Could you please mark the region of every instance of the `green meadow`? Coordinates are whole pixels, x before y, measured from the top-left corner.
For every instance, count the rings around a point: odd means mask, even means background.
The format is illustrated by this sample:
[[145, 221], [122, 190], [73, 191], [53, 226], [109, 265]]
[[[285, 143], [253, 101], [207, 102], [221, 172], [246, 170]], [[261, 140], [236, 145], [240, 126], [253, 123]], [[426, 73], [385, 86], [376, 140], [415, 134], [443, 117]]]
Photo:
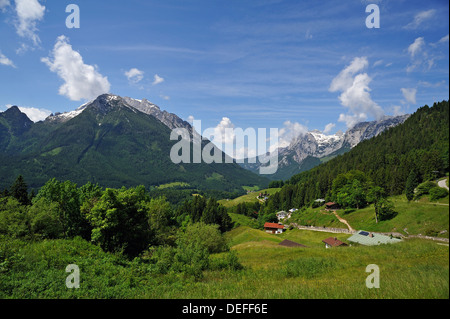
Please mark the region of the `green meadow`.
[[258, 202], [257, 196], [261, 193], [266, 193], [270, 195], [272, 195], [280, 191], [280, 188], [269, 188], [271, 189], [266, 189], [252, 192], [234, 199], [230, 200], [225, 199], [217, 201], [227, 208], [235, 206], [241, 203], [254, 203]]
[[[0, 242], [0, 298], [99, 298], [204, 299], [248, 299], [312, 299], [347, 298], [360, 299], [449, 298], [449, 247], [432, 241], [416, 239], [408, 239], [398, 244], [369, 247], [356, 245], [326, 249], [321, 240], [333, 236], [345, 242], [349, 235], [345, 235], [293, 229], [279, 235], [273, 235], [245, 226], [241, 226], [232, 230], [225, 235], [232, 249], [236, 253], [243, 268], [239, 270], [206, 270], [200, 280], [177, 273], [153, 275], [140, 259], [126, 260], [120, 256], [104, 252], [98, 247], [78, 238], [70, 240], [49, 240], [30, 242], [3, 238]], [[80, 289], [69, 289], [64, 285], [67, 274], [64, 270], [68, 264], [77, 264], [80, 268]], [[380, 288], [366, 288], [366, 267], [371, 264], [379, 265], [380, 272]], [[303, 244], [306, 248], [290, 248], [277, 245], [285, 238]], [[211, 261], [220, 260], [223, 253], [210, 255]]]

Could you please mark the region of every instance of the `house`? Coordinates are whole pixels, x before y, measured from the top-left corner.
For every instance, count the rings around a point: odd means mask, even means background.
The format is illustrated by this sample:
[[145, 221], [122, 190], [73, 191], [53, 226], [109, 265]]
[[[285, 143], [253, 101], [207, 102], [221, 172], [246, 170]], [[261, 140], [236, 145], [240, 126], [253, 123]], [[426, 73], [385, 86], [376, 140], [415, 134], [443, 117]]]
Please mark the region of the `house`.
[[293, 213], [299, 210], [297, 208], [293, 208], [288, 211], [291, 213]]
[[325, 243], [325, 247], [328, 248], [342, 246], [347, 246], [347, 244], [339, 240], [335, 237], [331, 237], [326, 239], [325, 239], [321, 242]]
[[325, 199], [319, 199], [321, 198], [317, 199], [314, 201], [317, 203], [324, 203], [325, 201]]
[[276, 223], [265, 223], [264, 228], [267, 233], [278, 234], [283, 233], [284, 229], [284, 225]]
[[326, 208], [326, 210], [335, 210], [340, 208], [338, 204], [333, 202], [329, 202], [325, 204]]
[[281, 212], [277, 212], [276, 215], [279, 221], [283, 220], [281, 219], [289, 218], [291, 217], [291, 213], [290, 213], [283, 211], [279, 211]]
[[371, 246], [383, 244], [396, 243], [403, 241], [401, 239], [395, 238], [392, 236], [388, 236], [376, 233], [373, 233], [365, 231], [360, 230], [347, 239], [350, 242], [358, 243], [362, 245]]
[[291, 247], [307, 247], [307, 246], [291, 241], [286, 239], [279, 243], [280, 246]]

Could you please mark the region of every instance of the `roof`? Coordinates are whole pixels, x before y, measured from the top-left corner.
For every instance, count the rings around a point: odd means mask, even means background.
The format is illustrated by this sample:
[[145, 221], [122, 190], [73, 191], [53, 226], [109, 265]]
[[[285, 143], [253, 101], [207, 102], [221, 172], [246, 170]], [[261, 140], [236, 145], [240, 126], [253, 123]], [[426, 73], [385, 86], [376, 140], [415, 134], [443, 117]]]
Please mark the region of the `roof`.
[[329, 202], [324, 205], [329, 206], [333, 206], [338, 204], [333, 202]]
[[364, 245], [370, 246], [384, 244], [401, 242], [403, 240], [396, 238], [392, 238], [389, 236], [384, 235], [376, 233], [374, 233], [363, 231], [360, 230], [353, 235], [349, 238], [348, 237], [348, 241], [358, 243]]
[[347, 246], [347, 244], [341, 241], [334, 237], [331, 237], [321, 241], [331, 246], [335, 247], [343, 245]]
[[264, 228], [269, 228], [284, 229], [284, 225], [283, 225], [276, 223], [265, 223]]
[[286, 239], [286, 240], [283, 241], [279, 243], [279, 245], [289, 247], [307, 247], [307, 246], [291, 241]]

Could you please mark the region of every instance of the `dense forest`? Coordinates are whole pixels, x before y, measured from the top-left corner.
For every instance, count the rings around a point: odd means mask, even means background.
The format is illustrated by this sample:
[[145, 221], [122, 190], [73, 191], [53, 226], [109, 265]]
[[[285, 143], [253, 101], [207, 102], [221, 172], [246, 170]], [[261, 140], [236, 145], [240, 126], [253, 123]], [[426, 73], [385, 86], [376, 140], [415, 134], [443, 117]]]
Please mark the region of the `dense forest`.
[[[379, 192], [383, 197], [405, 193], [408, 176], [413, 182], [413, 187], [427, 181], [441, 176], [449, 171], [449, 101], [443, 101], [430, 107], [426, 105], [420, 108], [404, 123], [388, 130], [376, 137], [362, 142], [349, 152], [339, 156], [309, 171], [301, 173], [284, 182], [272, 182], [270, 186], [277, 187], [283, 186], [280, 192], [271, 197], [265, 206], [264, 211], [268, 213], [279, 210], [285, 210], [295, 207], [300, 208], [307, 205], [312, 205], [316, 199], [339, 201], [337, 189], [339, 184], [347, 187], [349, 192], [353, 193], [364, 192], [366, 196], [377, 187]], [[358, 178], [346, 179], [345, 174], [353, 174], [358, 171]], [[340, 181], [336, 182], [338, 176]]]

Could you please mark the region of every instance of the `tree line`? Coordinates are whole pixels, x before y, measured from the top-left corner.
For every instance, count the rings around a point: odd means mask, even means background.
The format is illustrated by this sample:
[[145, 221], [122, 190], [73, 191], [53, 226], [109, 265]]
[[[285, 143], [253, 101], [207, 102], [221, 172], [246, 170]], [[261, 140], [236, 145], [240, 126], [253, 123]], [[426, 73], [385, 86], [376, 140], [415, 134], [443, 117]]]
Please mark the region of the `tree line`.
[[[402, 124], [383, 132], [378, 136], [360, 143], [350, 151], [306, 172], [294, 176], [289, 180], [285, 181], [280, 192], [272, 196], [266, 203], [265, 208], [267, 212], [271, 211], [286, 210], [294, 207], [299, 208], [312, 205], [316, 199], [324, 199], [339, 202], [345, 206], [352, 206], [356, 208], [373, 197], [374, 187], [378, 187], [378, 197], [386, 198], [388, 196], [410, 193], [417, 185], [444, 175], [449, 171], [449, 106], [448, 101], [443, 101], [430, 107], [426, 105], [420, 108]], [[345, 182], [345, 175], [359, 170], [364, 176], [363, 181], [361, 176], [355, 179], [350, 179], [351, 183]], [[339, 194], [336, 190], [337, 183], [344, 187]], [[280, 181], [272, 184], [279, 187]], [[410, 176], [409, 186], [406, 184]], [[368, 191], [372, 187], [372, 194]]]
[[80, 187], [70, 181], [49, 180], [36, 194], [30, 194], [24, 178], [20, 175], [12, 186], [0, 193], [0, 236], [29, 240], [82, 238], [99, 246], [106, 252], [117, 253], [129, 258], [145, 255], [149, 262], [162, 271], [158, 266], [168, 258], [174, 261], [174, 271], [182, 271], [199, 276], [203, 270], [210, 266], [209, 257], [211, 253], [226, 252], [225, 261], [220, 264], [224, 267], [240, 268], [235, 256], [229, 250], [222, 234], [232, 228], [233, 224], [224, 207], [219, 205], [215, 199], [198, 196], [186, 201], [176, 209], [163, 197], [151, 198], [144, 186], [117, 189], [103, 188], [90, 182]]

